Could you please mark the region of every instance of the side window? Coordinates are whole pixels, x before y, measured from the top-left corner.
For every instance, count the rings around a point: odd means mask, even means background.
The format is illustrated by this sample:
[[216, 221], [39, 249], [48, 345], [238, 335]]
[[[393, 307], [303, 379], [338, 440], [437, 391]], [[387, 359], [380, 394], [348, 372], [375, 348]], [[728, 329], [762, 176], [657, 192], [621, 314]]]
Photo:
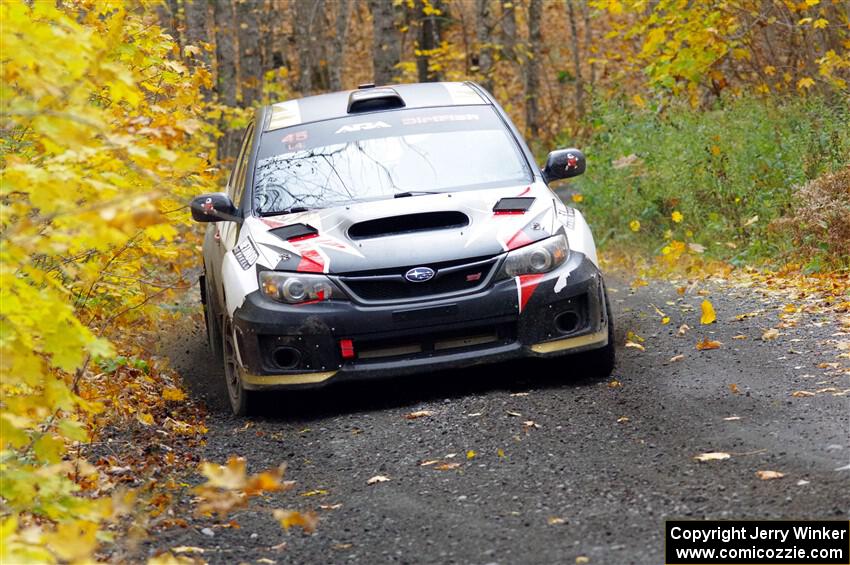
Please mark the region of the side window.
[[242, 141], [241, 147], [228, 180], [228, 194], [235, 205], [240, 208], [242, 195], [244, 191], [245, 170], [253, 138], [253, 123], [247, 128]]

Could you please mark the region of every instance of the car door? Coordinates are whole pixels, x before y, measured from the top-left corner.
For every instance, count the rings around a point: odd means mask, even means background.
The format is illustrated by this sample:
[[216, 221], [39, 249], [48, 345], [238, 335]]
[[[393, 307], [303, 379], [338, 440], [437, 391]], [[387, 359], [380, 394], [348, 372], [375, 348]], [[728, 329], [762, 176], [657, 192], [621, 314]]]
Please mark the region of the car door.
[[[236, 244], [239, 233], [240, 224], [236, 222], [222, 221], [212, 223], [205, 247], [208, 251], [206, 257], [207, 276], [212, 277], [211, 288], [215, 289], [219, 304], [224, 304], [224, 298], [222, 294], [223, 285], [220, 276], [223, 258]], [[245, 187], [245, 182], [253, 139], [253, 124], [250, 124], [244, 133], [239, 153], [229, 175], [225, 191], [236, 206], [240, 206]]]

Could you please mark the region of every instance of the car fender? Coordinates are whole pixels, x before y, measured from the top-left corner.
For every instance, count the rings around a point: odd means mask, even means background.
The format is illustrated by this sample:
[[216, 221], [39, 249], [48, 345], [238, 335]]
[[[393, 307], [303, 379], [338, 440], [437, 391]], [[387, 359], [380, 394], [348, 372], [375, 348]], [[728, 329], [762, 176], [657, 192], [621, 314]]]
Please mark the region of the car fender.
[[590, 228], [581, 212], [573, 208], [566, 207], [566, 216], [572, 215], [572, 220], [564, 222], [567, 234], [570, 249], [584, 254], [597, 268], [599, 267], [597, 253], [594, 239]]

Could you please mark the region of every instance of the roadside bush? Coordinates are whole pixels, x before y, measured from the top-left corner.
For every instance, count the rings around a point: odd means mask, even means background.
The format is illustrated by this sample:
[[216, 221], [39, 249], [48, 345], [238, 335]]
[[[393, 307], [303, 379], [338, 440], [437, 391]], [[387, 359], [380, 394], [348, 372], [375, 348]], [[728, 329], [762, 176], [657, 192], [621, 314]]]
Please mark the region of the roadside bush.
[[794, 192], [792, 209], [789, 213], [771, 224], [770, 228], [781, 234], [787, 234], [791, 236], [794, 247], [791, 257], [809, 257], [809, 267], [816, 268], [834, 267], [846, 269], [850, 268], [850, 165], [834, 173], [824, 175], [806, 184]]
[[[638, 111], [624, 101], [597, 101], [590, 117], [593, 132], [582, 144], [588, 156], [588, 172], [570, 187], [582, 196], [575, 198], [596, 229], [598, 243], [655, 252], [669, 252], [671, 244], [737, 264], [788, 257], [803, 236], [778, 219], [784, 216], [802, 218], [802, 209], [794, 200], [812, 198], [810, 192], [794, 189], [850, 163], [850, 108], [813, 97], [789, 99], [727, 99], [709, 111], [697, 110], [683, 104], [656, 111]], [[814, 253], [830, 253], [835, 244], [830, 248], [810, 244], [805, 248]]]

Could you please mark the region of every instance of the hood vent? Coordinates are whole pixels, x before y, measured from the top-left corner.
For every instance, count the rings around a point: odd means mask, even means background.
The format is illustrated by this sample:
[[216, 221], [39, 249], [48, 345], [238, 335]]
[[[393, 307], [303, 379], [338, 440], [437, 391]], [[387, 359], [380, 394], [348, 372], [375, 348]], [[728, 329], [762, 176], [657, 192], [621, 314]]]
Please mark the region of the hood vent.
[[521, 214], [527, 211], [532, 205], [535, 199], [534, 197], [507, 197], [499, 200], [494, 207], [493, 210], [495, 214]]
[[459, 228], [469, 225], [469, 216], [457, 211], [444, 211], [442, 212], [430, 212], [395, 216], [370, 220], [354, 224], [348, 230], [348, 236], [355, 240], [390, 236], [417, 232]]
[[297, 223], [269, 230], [270, 233], [282, 239], [292, 241], [290, 240], [302, 239], [318, 235], [318, 230], [308, 224], [301, 223]]

